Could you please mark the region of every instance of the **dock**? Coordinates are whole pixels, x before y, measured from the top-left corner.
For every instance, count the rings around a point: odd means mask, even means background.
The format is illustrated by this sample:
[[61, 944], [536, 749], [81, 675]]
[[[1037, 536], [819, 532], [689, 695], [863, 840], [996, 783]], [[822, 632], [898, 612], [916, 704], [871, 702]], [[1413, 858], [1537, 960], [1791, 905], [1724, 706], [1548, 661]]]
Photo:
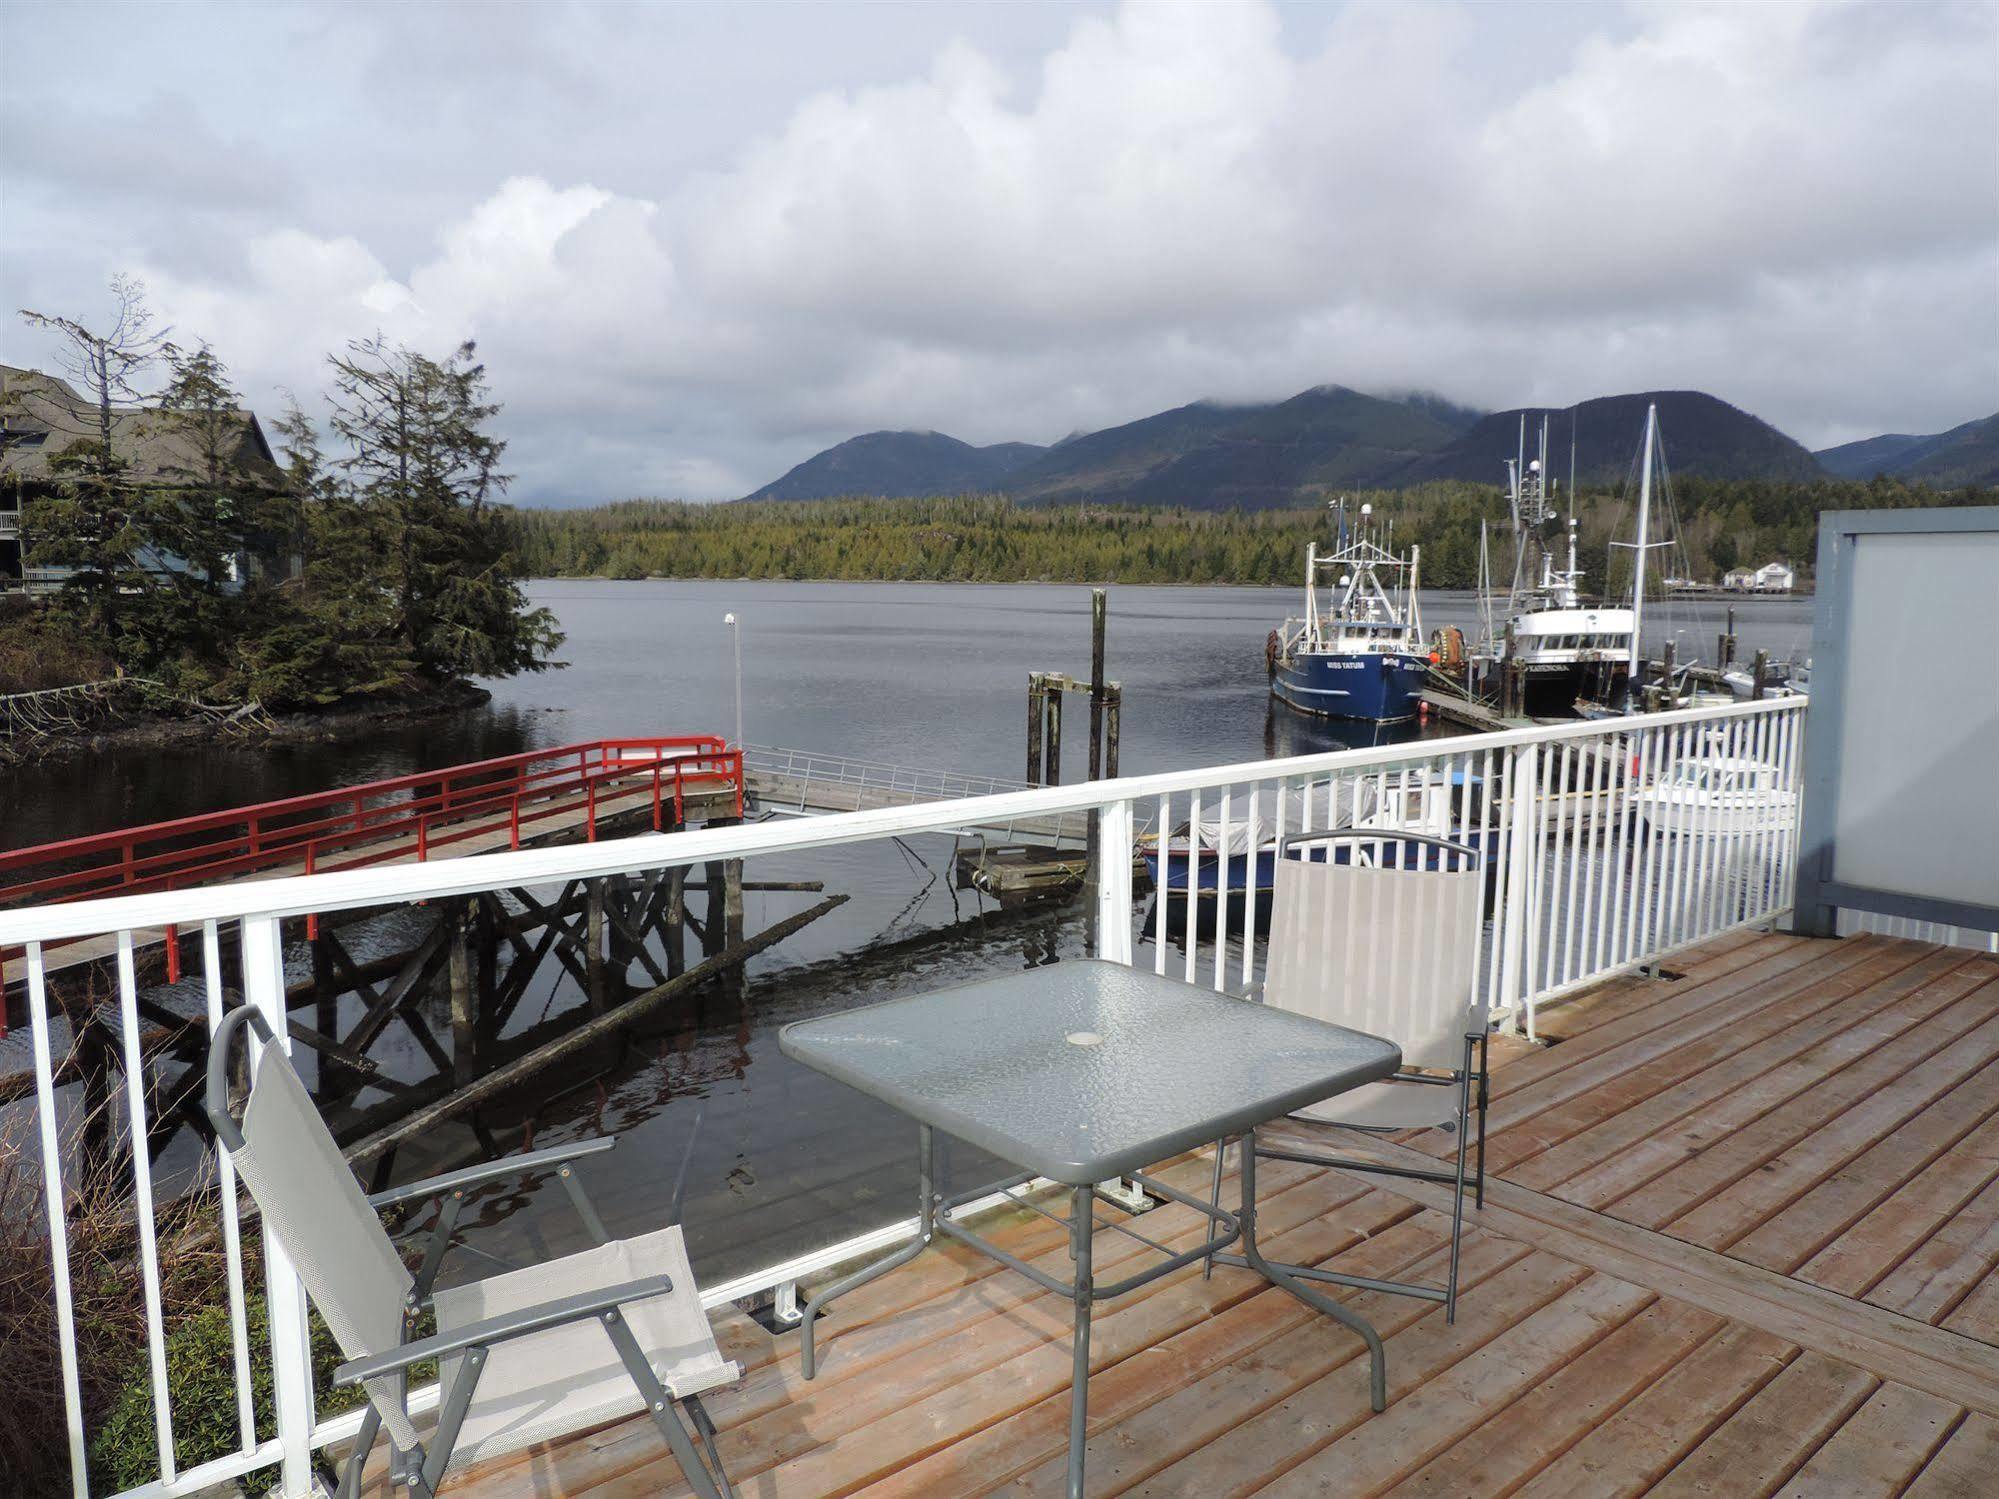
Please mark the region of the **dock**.
[[1457, 692], [1430, 685], [1420, 689], [1421, 701], [1433, 716], [1482, 732], [1494, 732], [1533, 727], [1534, 719], [1504, 716], [1489, 705]]
[[[1455, 1326], [1431, 1302], [1341, 1291], [1386, 1338], [1390, 1406], [1371, 1417], [1360, 1343], [1242, 1270], [1188, 1268], [1100, 1311], [1092, 1347], [1090, 1495], [1153, 1496], [1749, 1494], [1966, 1496], [1988, 1492], [1999, 1448], [1999, 1198], [1992, 1188], [1999, 1109], [1999, 957], [1870, 936], [1830, 942], [1740, 930], [1679, 956], [1677, 980], [1619, 977], [1547, 1014], [1556, 1046], [1497, 1051], [1489, 1196], [1465, 1235], [1465, 1283]], [[715, 1315], [724, 1356], [742, 1362], [744, 1382], [709, 1399], [737, 1491], [770, 1499], [964, 1499], [1063, 1493], [1070, 1306], [967, 1250], [947, 1247], [850, 1295], [828, 1330], [825, 1371], [810, 1385], [798, 1379], [796, 1342], [726, 1308]], [[1447, 1197], [1428, 1184], [1271, 1163], [1263, 1195], [1265, 1230], [1288, 1259], [1364, 1275], [1436, 1275], [1448, 1243]], [[688, 1492], [648, 1422], [633, 1419], [457, 1476], [462, 1499], [637, 1494], [677, 1497]], [[981, 1229], [1026, 1260], [1066, 1269], [1064, 1229], [1017, 1212]], [[1171, 1203], [1145, 1215], [1146, 1237], [1177, 1247], [1199, 1241], [1194, 1214]], [[1205, 1193], [1212, 1162], [1200, 1153], [1161, 1173], [1182, 1189]], [[1449, 1142], [1430, 1131], [1381, 1146], [1385, 1154], [1443, 1154]], [[1106, 1228], [1095, 1250], [1105, 1268], [1144, 1252]]]

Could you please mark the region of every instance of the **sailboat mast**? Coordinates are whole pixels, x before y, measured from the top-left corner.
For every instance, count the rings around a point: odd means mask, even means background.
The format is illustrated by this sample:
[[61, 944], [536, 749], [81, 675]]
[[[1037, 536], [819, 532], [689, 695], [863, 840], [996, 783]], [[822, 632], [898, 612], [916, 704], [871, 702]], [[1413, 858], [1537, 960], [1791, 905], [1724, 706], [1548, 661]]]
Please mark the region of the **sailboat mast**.
[[1641, 482], [1638, 506], [1633, 587], [1632, 619], [1627, 680], [1627, 696], [1634, 699], [1640, 689], [1642, 622], [1649, 522], [1656, 426], [1656, 405], [1650, 405], [1648, 410], [1643, 449]]

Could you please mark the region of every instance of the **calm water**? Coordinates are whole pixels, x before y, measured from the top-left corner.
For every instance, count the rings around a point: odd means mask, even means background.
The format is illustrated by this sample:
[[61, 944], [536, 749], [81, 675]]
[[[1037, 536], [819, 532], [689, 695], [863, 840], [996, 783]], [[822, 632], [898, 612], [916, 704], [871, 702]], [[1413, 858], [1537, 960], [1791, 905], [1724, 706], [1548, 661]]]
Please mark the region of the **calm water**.
[[[1025, 678], [1032, 669], [1088, 675], [1090, 590], [1078, 587], [860, 584], [547, 582], [532, 590], [567, 630], [564, 669], [493, 685], [492, 704], [460, 719], [384, 731], [361, 744], [107, 754], [9, 777], [0, 788], [0, 846], [18, 846], [530, 748], [648, 732], [733, 733], [735, 708], [728, 610], [742, 622], [743, 719], [747, 739], [911, 766], [1019, 777], [1025, 770]], [[914, 1130], [778, 1056], [775, 1029], [790, 1019], [1082, 952], [1081, 916], [1072, 909], [1008, 914], [951, 885], [948, 837], [752, 861], [750, 880], [822, 880], [849, 903], [752, 963], [742, 996], [710, 993], [562, 1077], [561, 1096], [490, 1117], [503, 1146], [614, 1131], [624, 1144], [587, 1172], [614, 1231], [657, 1226], [682, 1179], [688, 1236], [704, 1277], [739, 1272], [908, 1210]], [[1263, 669], [1263, 637], [1296, 603], [1295, 589], [1110, 589], [1108, 675], [1124, 684], [1123, 770], [1134, 773], [1368, 744], [1372, 731], [1307, 721], [1269, 703]], [[1741, 652], [1806, 653], [1810, 600], [1758, 600], [1737, 605]], [[482, 1219], [495, 1243], [544, 1231], [557, 1248], [571, 1241], [559, 1193], [489, 1198]], [[1650, 614], [1652, 643], [1677, 633], [1681, 655], [1711, 656], [1725, 606], [1677, 601]], [[817, 899], [809, 894], [749, 893], [745, 928], [752, 933]], [[561, 971], [538, 975], [522, 1023], [579, 1002]], [[1424, 625], [1472, 627], [1477, 611], [1469, 594], [1425, 596]], [[399, 1176], [471, 1149], [470, 1131], [451, 1128]], [[1071, 774], [1080, 763], [1087, 721], [1072, 710], [1067, 734]], [[387, 947], [408, 936], [391, 922], [373, 936]], [[413, 1053], [388, 1061], [419, 1070]]]

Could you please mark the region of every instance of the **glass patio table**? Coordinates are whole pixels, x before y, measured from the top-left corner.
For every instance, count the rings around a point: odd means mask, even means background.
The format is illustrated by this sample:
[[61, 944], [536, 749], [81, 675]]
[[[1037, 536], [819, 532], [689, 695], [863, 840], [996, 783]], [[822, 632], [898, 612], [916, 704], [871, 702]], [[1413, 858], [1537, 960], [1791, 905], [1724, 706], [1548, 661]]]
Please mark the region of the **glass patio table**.
[[[832, 1300], [912, 1259], [941, 1234], [982, 1251], [1075, 1305], [1067, 1493], [1082, 1499], [1092, 1307], [1240, 1242], [1242, 1262], [1304, 1302], [1360, 1333], [1369, 1348], [1372, 1404], [1385, 1405], [1385, 1365], [1379, 1336], [1362, 1316], [1306, 1286], [1292, 1268], [1268, 1261], [1258, 1249], [1255, 1227], [1255, 1129], [1303, 1107], [1392, 1075], [1401, 1064], [1400, 1049], [1387, 1040], [1111, 962], [1088, 960], [1056, 964], [786, 1025], [778, 1040], [785, 1054], [898, 1110], [918, 1125], [918, 1231], [907, 1245], [817, 1291], [802, 1308], [802, 1373], [815, 1376], [815, 1317]], [[1109, 1284], [1096, 1284], [1092, 1269], [1093, 1205], [1102, 1184], [1125, 1177], [1212, 1220], [1202, 1245], [1175, 1253], [1155, 1244], [1164, 1260]], [[1072, 1280], [1064, 1282], [976, 1234], [951, 1216], [954, 1207], [1041, 1178], [1069, 1188]], [[1243, 1136], [1240, 1208], [1231, 1214], [1139, 1171], [1191, 1148]], [[1017, 1168], [1019, 1175], [947, 1196], [939, 1174], [938, 1134], [965, 1142]]]

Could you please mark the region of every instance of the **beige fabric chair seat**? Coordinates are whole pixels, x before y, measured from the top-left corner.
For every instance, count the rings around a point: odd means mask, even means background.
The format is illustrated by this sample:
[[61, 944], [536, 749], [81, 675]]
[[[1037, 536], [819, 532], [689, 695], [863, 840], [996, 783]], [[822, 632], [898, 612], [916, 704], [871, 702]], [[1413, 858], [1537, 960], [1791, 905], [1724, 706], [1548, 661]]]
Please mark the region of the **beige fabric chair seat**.
[[[571, 1295], [661, 1274], [672, 1278], [674, 1292], [624, 1307], [628, 1324], [658, 1377], [675, 1398], [686, 1398], [737, 1380], [738, 1366], [722, 1357], [707, 1318], [699, 1305], [680, 1227], [671, 1227], [593, 1248], [560, 1259], [434, 1292], [439, 1332]], [[590, 1319], [497, 1344], [491, 1350], [451, 1456], [453, 1469], [638, 1413], [645, 1405], [600, 1322]], [[449, 1389], [458, 1359], [447, 1360], [443, 1384]]]
[[1321, 1123], [1354, 1126], [1369, 1129], [1397, 1130], [1433, 1127], [1455, 1122], [1458, 1104], [1456, 1088], [1414, 1083], [1379, 1082], [1354, 1089], [1331, 1100], [1299, 1110], [1295, 1116]]

